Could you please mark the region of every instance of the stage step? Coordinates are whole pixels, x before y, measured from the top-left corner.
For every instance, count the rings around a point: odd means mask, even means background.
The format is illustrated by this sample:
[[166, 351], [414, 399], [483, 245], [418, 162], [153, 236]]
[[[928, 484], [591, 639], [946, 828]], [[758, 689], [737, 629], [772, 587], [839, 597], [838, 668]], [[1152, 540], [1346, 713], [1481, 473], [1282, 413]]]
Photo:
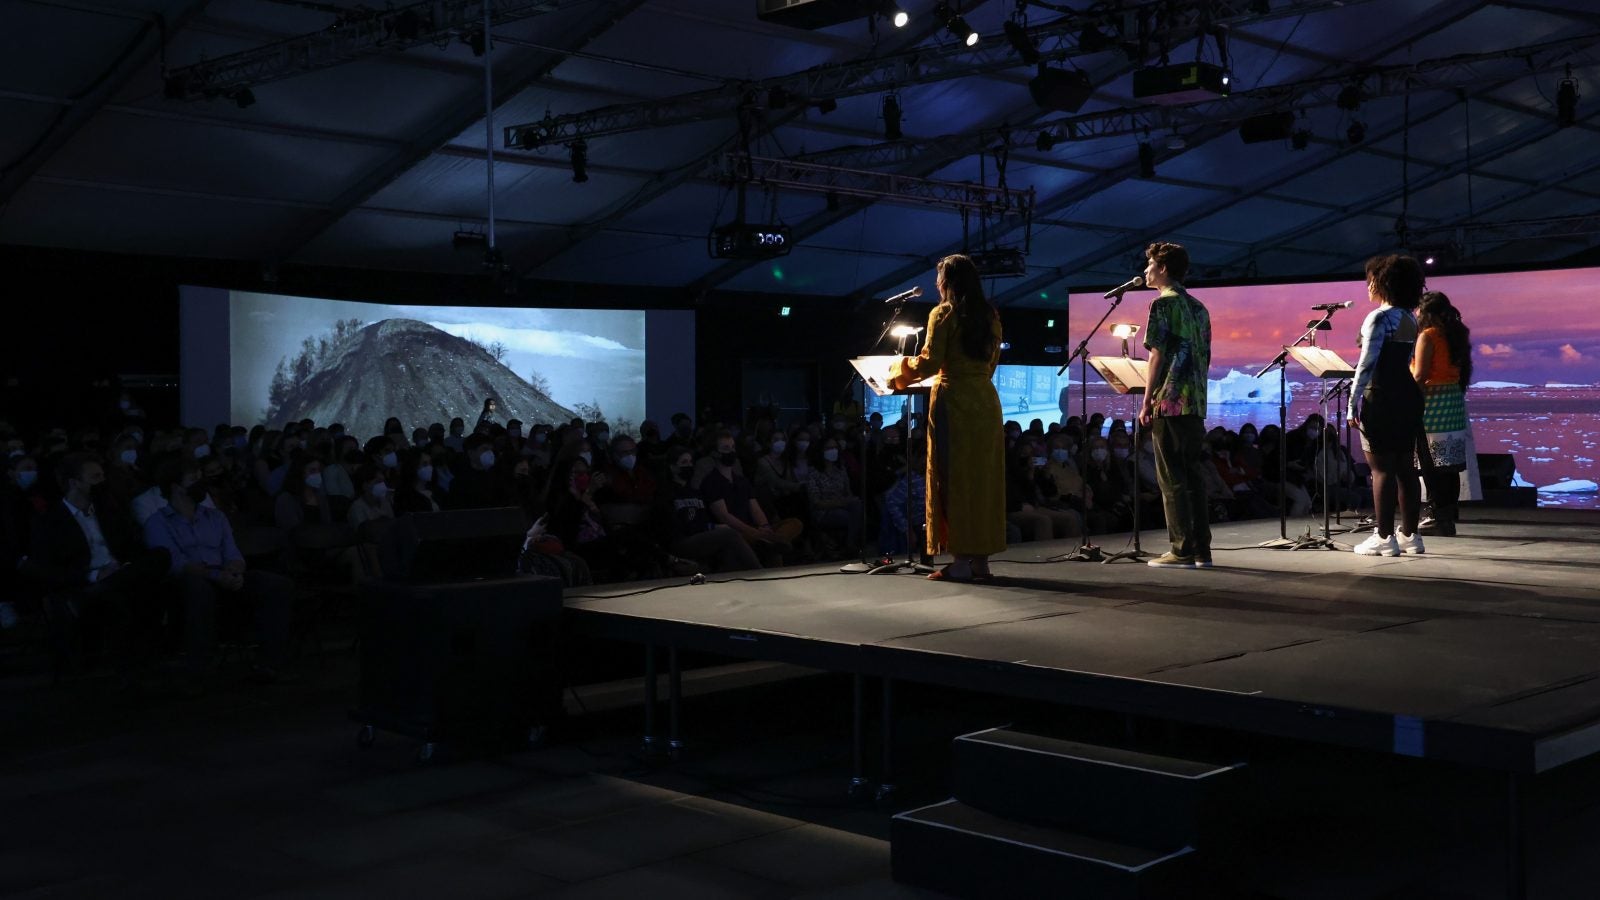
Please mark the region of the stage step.
[[1009, 820], [953, 799], [896, 815], [891, 824], [891, 861], [894, 880], [963, 898], [1094, 898], [1098, 900], [1155, 900], [1159, 898], [1196, 897], [1192, 849], [1186, 846], [1157, 850], [1101, 840], [1080, 834]]
[[1224, 766], [1042, 736], [1000, 728], [960, 736], [954, 740], [952, 767], [953, 794], [963, 803], [1006, 818], [1090, 834], [1111, 841], [1151, 847], [1203, 846], [1205, 823], [1213, 810], [1219, 787], [1225, 786], [1237, 765]]

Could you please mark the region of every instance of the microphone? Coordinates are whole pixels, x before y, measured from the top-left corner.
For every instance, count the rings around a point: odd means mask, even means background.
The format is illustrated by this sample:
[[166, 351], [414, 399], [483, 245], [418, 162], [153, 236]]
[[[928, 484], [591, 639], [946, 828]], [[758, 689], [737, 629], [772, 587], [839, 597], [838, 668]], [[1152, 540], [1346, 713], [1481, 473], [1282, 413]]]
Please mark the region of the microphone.
[[1328, 303], [1315, 305], [1311, 308], [1315, 311], [1331, 311], [1341, 309], [1349, 308], [1353, 305], [1354, 301], [1347, 301], [1340, 303]]
[[894, 303], [900, 303], [912, 298], [916, 298], [922, 296], [923, 290], [919, 285], [901, 293], [892, 296], [883, 301], [885, 304]]
[[1134, 276], [1133, 278], [1121, 285], [1107, 292], [1103, 295], [1103, 299], [1111, 299], [1120, 297], [1127, 291], [1144, 287], [1144, 279], [1140, 276]]

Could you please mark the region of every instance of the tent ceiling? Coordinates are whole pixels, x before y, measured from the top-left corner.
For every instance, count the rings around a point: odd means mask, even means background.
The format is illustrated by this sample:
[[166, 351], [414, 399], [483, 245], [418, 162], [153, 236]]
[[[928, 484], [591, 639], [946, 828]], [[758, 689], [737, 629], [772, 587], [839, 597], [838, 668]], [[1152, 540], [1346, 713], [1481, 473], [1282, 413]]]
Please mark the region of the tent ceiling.
[[[1066, 117], [1034, 106], [1024, 65], [936, 80], [913, 77], [839, 99], [836, 108], [761, 109], [748, 146], [760, 156], [787, 157], [883, 143], [883, 94], [897, 93], [908, 139], [940, 139], [921, 151], [841, 166], [995, 185], [997, 158], [944, 137], [1005, 129], [1019, 138], [1004, 163], [1007, 186], [1037, 192], [1027, 277], [995, 282], [1001, 302], [1031, 304], [1064, 287], [1122, 280], [1144, 242], [1161, 236], [1192, 243], [1200, 272], [1221, 277], [1304, 277], [1350, 272], [1365, 255], [1394, 247], [1396, 216], [1433, 233], [1465, 224], [1599, 213], [1600, 18], [1587, 0], [1350, 2], [1287, 15], [1282, 7], [1307, 0], [1272, 0], [1273, 15], [1229, 27], [1229, 63], [1236, 92], [1356, 71], [1366, 64], [1409, 64], [1595, 34], [1564, 57], [1580, 86], [1576, 127], [1557, 128], [1555, 98], [1563, 71], [1525, 73], [1369, 99], [1353, 112], [1326, 104], [1301, 107], [1296, 124], [1311, 133], [1304, 150], [1280, 141], [1244, 145], [1236, 132], [1237, 98], [1169, 111], [1176, 130], [1064, 139], [1047, 151], [1032, 146], [1041, 126]], [[254, 105], [164, 97], [162, 71], [316, 32], [363, 8], [344, 0], [7, 0], [0, 54], [0, 242], [109, 251], [472, 273], [481, 260], [451, 248], [452, 232], [487, 224], [483, 64], [458, 35], [253, 85]], [[879, 27], [876, 44], [863, 19], [816, 32], [759, 22], [753, 0], [559, 0], [555, 10], [496, 25], [494, 167], [498, 243], [522, 276], [604, 283], [858, 296], [927, 282], [930, 262], [982, 237], [1018, 247], [1030, 236], [945, 209], [750, 187], [747, 214], [755, 222], [774, 215], [795, 228], [800, 244], [789, 258], [765, 262], [711, 260], [705, 250], [708, 227], [732, 219], [734, 203], [713, 164], [742, 143], [735, 108], [746, 83], [920, 48], [931, 56], [953, 40], [930, 21], [933, 0], [901, 0], [915, 18], [905, 30]], [[507, 149], [500, 134], [506, 126], [719, 90], [703, 119], [590, 138], [587, 183], [574, 183], [568, 148]], [[1132, 108], [1131, 62], [1119, 49], [1074, 56], [1095, 87], [1079, 115]], [[1595, 244], [1592, 234], [1554, 240], [1502, 240], [1463, 247], [1465, 259], [1496, 265], [1550, 262]], [[988, 47], [1005, 46], [1000, 27], [1015, 5], [1001, 0], [960, 3]], [[1218, 57], [1215, 40], [1168, 47], [1173, 61]], [[1155, 177], [1139, 178], [1138, 142], [1148, 138], [1156, 154]], [[1063, 14], [1032, 5], [1028, 23], [1043, 26]], [[1360, 144], [1347, 139], [1353, 122], [1367, 131]], [[1087, 0], [1053, 5], [1087, 10]]]

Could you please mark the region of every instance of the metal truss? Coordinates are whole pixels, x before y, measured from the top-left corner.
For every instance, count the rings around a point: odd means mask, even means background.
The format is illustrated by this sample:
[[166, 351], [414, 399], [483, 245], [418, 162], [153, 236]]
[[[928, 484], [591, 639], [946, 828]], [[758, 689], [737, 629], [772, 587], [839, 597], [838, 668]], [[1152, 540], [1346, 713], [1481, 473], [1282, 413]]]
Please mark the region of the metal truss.
[[[815, 67], [804, 72], [758, 80], [730, 82], [722, 87], [654, 100], [626, 103], [507, 127], [504, 131], [505, 146], [529, 148], [729, 117], [740, 108], [758, 103], [777, 110], [940, 81], [1017, 69], [1022, 64], [1015, 50], [1005, 40], [989, 39], [969, 48], [960, 42], [915, 48], [878, 58]], [[1342, 7], [1369, 0], [1284, 0], [1263, 13], [1253, 0], [1156, 0], [1117, 8], [1069, 15], [1026, 29], [1044, 63], [1102, 52], [1125, 43], [1142, 56], [1158, 55], [1197, 37], [1224, 32], [1228, 26], [1301, 15]]]
[[1499, 222], [1475, 222], [1435, 228], [1414, 228], [1407, 231], [1407, 239], [1414, 245], [1449, 245], [1464, 247], [1487, 243], [1500, 243], [1529, 239], [1540, 239], [1556, 237], [1575, 237], [1600, 234], [1600, 213], [1547, 217]]
[[[213, 98], [232, 94], [243, 89], [346, 63], [357, 59], [448, 40], [455, 34], [482, 30], [484, 11], [482, 0], [425, 0], [384, 10], [354, 9], [326, 29], [167, 71], [165, 75], [167, 96], [177, 99]], [[491, 24], [497, 25], [577, 6], [583, 0], [491, 0]]]
[[857, 170], [810, 163], [729, 153], [722, 156], [716, 176], [725, 183], [746, 184], [877, 201], [940, 207], [989, 215], [1012, 214], [1029, 217], [1035, 202], [1035, 190], [993, 187], [967, 182], [943, 181], [894, 173]]
[[1415, 63], [1365, 68], [1235, 93], [1229, 96], [1179, 105], [1150, 105], [1115, 109], [1038, 122], [1023, 128], [998, 128], [967, 134], [819, 151], [797, 157], [807, 161], [867, 167], [897, 164], [930, 152], [965, 155], [1003, 146], [1014, 149], [1045, 148], [1038, 136], [1045, 135], [1049, 144], [1122, 136], [1162, 135], [1197, 125], [1196, 106], [1204, 106], [1204, 124], [1235, 123], [1262, 114], [1337, 105], [1342, 95], [1358, 97], [1360, 101], [1427, 91], [1454, 91], [1556, 70], [1575, 53], [1600, 44], [1600, 32], [1519, 48], [1458, 55]]

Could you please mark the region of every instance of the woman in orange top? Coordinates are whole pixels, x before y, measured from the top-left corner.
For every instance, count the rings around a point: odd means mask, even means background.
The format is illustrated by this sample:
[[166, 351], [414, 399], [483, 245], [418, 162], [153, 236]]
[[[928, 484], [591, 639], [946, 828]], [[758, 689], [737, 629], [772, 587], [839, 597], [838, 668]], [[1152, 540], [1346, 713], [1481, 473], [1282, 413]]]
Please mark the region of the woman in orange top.
[[1472, 369], [1470, 331], [1447, 296], [1437, 291], [1423, 293], [1418, 310], [1419, 334], [1411, 366], [1412, 374], [1425, 394], [1423, 423], [1431, 464], [1427, 458], [1422, 460], [1425, 481], [1433, 510], [1433, 527], [1423, 526], [1424, 533], [1452, 536], [1456, 533], [1461, 472], [1466, 468], [1469, 442], [1469, 426], [1464, 405], [1464, 390], [1470, 379]]
[[922, 355], [900, 359], [891, 368], [891, 385], [898, 389], [935, 375], [928, 416], [929, 436], [926, 469], [926, 548], [929, 554], [951, 553], [956, 559], [929, 578], [960, 581], [990, 578], [988, 557], [1006, 549], [1005, 472], [1001, 406], [991, 379], [998, 363], [1001, 332], [999, 316], [983, 294], [980, 275], [970, 257], [956, 254], [942, 259], [937, 266], [937, 284], [941, 302], [930, 314]]

